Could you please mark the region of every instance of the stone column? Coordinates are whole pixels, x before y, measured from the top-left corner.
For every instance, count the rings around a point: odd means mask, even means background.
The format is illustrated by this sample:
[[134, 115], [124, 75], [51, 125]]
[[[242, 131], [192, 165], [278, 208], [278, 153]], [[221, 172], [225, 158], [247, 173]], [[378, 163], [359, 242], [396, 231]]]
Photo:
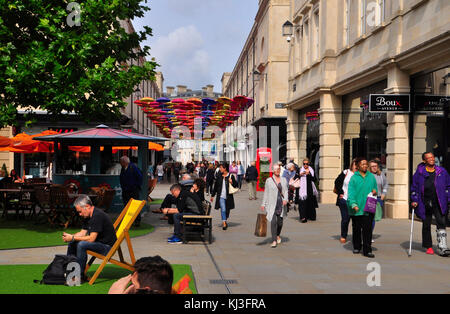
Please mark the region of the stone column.
[[299, 154], [298, 129], [298, 111], [289, 108], [287, 111], [287, 118], [286, 122], [287, 134], [287, 158], [293, 158], [298, 164]]
[[[409, 145], [409, 141], [408, 137], [409, 131], [409, 118], [408, 114], [387, 113], [387, 165], [387, 179], [389, 183], [389, 188], [385, 205], [386, 216], [390, 218], [399, 219], [408, 219], [409, 213], [409, 167], [408, 163]], [[409, 74], [404, 72], [395, 65], [388, 67], [388, 85], [385, 94], [410, 94], [410, 81]]]
[[319, 186], [321, 203], [328, 204], [332, 204], [336, 202], [336, 196], [333, 192], [334, 186], [334, 181], [341, 171], [342, 149], [341, 123], [342, 119], [342, 99], [331, 92], [325, 92], [321, 94], [320, 101], [320, 107], [319, 111], [320, 117], [320, 132], [319, 139], [320, 143], [319, 178], [320, 182]]

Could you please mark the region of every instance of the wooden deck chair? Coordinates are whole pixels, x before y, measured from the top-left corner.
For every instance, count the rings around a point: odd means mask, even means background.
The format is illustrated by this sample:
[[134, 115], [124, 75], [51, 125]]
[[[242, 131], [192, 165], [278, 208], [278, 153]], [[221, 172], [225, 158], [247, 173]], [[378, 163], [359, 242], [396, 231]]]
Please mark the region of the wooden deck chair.
[[[129, 234], [129, 231], [132, 225], [146, 203], [146, 201], [135, 200], [131, 198], [130, 200], [114, 223], [114, 228], [116, 231], [116, 235], [117, 239], [108, 254], [104, 256], [98, 253], [88, 250], [87, 254], [92, 256], [85, 268], [85, 275], [96, 258], [102, 259], [103, 261], [89, 282], [90, 285], [92, 285], [108, 262], [129, 270], [133, 272], [134, 270], [135, 258]], [[125, 262], [120, 245], [125, 238], [131, 259], [131, 263]], [[112, 258], [116, 252], [118, 252], [120, 261]]]

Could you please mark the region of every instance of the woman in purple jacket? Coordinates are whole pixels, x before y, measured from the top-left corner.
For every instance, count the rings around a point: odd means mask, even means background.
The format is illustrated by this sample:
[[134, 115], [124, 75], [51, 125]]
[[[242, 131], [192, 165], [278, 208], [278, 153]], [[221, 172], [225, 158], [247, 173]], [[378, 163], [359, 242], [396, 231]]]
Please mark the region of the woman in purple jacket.
[[447, 246], [446, 222], [446, 218], [448, 210], [448, 204], [450, 204], [450, 177], [447, 171], [443, 168], [435, 165], [435, 158], [433, 153], [427, 152], [422, 155], [423, 163], [419, 164], [413, 178], [411, 190], [411, 196], [412, 204], [418, 217], [422, 219], [423, 223], [422, 234], [422, 246], [427, 249], [426, 254], [435, 254], [432, 247], [431, 226], [432, 216], [435, 215], [437, 230], [438, 254], [441, 256], [450, 256], [450, 251]]

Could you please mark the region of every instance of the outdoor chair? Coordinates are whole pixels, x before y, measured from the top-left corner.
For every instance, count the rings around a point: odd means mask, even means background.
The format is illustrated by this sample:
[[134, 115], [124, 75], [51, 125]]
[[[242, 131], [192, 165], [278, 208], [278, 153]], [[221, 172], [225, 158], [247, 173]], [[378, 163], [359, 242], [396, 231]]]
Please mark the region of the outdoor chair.
[[29, 185], [23, 185], [21, 188], [22, 192], [21, 190], [19, 200], [18, 206], [20, 211], [21, 209], [24, 215], [25, 211], [29, 211], [29, 217], [36, 215], [36, 202], [35, 197], [34, 190], [33, 186]]
[[39, 186], [34, 186], [34, 192], [36, 204], [39, 208], [39, 210], [36, 214], [36, 219], [42, 212], [48, 219], [49, 217], [48, 211], [50, 210], [50, 191], [48, 187], [44, 186], [41, 186], [37, 185]]
[[[116, 231], [117, 240], [116, 241], [106, 256], [100, 254], [89, 250], [88, 249], [87, 254], [92, 256], [85, 268], [85, 275], [96, 258], [103, 260], [92, 278], [90, 279], [89, 284], [92, 286], [108, 262], [134, 272], [134, 265], [136, 261], [130, 237], [129, 231], [135, 220], [147, 202], [145, 201], [130, 199], [130, 200], [114, 223], [114, 228]], [[123, 255], [120, 245], [125, 238], [131, 260], [131, 263], [126, 262]], [[118, 252], [120, 261], [112, 258], [116, 252]]]
[[209, 244], [213, 243], [212, 242], [212, 216], [210, 215], [211, 209], [211, 203], [205, 200], [202, 204], [203, 209], [204, 213], [203, 215], [184, 215], [181, 223], [183, 224], [183, 243], [186, 244], [187, 242], [187, 237], [190, 235], [201, 235], [205, 239], [205, 231], [208, 231], [207, 235]]
[[96, 207], [103, 209], [106, 212], [108, 212], [110, 208], [116, 192], [115, 191], [114, 189], [110, 189], [108, 190], [104, 190], [99, 196], [99, 200], [98, 198]]
[[66, 187], [59, 185], [55, 185], [50, 187], [50, 208], [49, 219], [50, 225], [54, 226], [56, 224], [62, 225], [65, 228], [73, 224], [78, 216], [75, 210], [72, 205], [72, 202], [69, 197]]
[[[14, 211], [16, 214], [16, 219], [18, 219], [20, 210], [19, 204], [20, 200], [21, 194], [20, 192], [7, 192], [5, 193], [4, 202], [4, 207], [2, 216], [6, 218], [9, 216], [7, 216], [9, 211]], [[22, 185], [23, 184], [17, 183], [6, 183], [4, 187], [5, 189], [20, 190]]]
[[149, 179], [148, 182], [148, 198], [147, 198], [149, 202], [152, 202], [153, 200], [150, 196], [150, 195], [156, 186], [157, 182], [157, 179]]

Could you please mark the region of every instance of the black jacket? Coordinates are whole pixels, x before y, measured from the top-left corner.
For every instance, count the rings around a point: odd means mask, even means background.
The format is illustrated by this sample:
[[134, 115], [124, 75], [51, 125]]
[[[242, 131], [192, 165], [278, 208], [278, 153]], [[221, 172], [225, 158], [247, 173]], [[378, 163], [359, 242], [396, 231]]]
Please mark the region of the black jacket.
[[[227, 174], [229, 175], [225, 178], [226, 184], [226, 209], [229, 210], [234, 209], [235, 207], [234, 199], [233, 194], [229, 194], [229, 179], [231, 176], [232, 182], [232, 186], [236, 188], [238, 187], [238, 184], [233, 175]], [[223, 181], [223, 177], [221, 174], [216, 180], [211, 196], [214, 197], [216, 196], [215, 209], [219, 209], [220, 207], [220, 196], [222, 191]]]
[[177, 199], [177, 208], [180, 213], [184, 212], [193, 213], [199, 215], [202, 213], [202, 205], [201, 201], [199, 197], [196, 193], [192, 193], [188, 191], [184, 190], [183, 189]]
[[256, 167], [255, 166], [251, 166], [247, 168], [246, 172], [245, 177], [247, 181], [257, 181], [258, 177], [258, 172]]

